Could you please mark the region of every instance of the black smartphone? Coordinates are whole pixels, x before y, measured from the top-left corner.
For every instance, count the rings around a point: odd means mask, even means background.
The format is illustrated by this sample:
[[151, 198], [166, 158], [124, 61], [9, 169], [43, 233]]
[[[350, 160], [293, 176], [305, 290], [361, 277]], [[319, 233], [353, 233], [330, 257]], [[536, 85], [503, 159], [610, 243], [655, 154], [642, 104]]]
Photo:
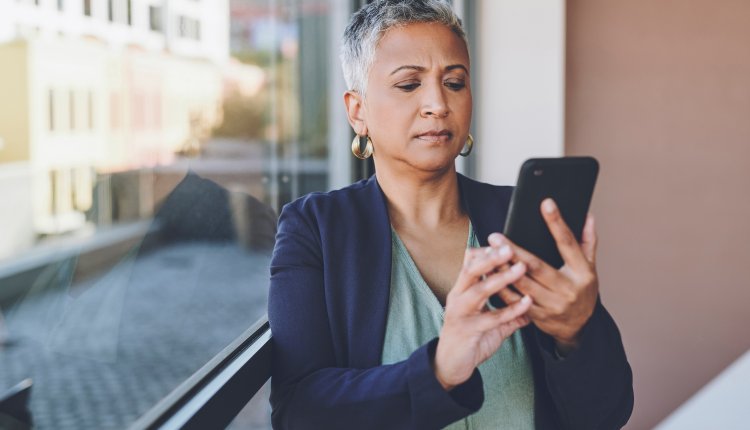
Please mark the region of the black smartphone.
[[[504, 235], [517, 244], [540, 258], [558, 270], [564, 263], [559, 253], [555, 242], [541, 214], [541, 202], [548, 197], [555, 201], [565, 221], [579, 242], [581, 238], [599, 170], [599, 164], [594, 157], [564, 157], [560, 158], [536, 158], [525, 161], [520, 170], [517, 184], [513, 192], [504, 228]], [[499, 308], [506, 305], [496, 294], [487, 301], [490, 308]]]
[[579, 242], [581, 238], [599, 170], [598, 161], [592, 157], [564, 157], [560, 158], [537, 158], [527, 160], [521, 167], [516, 187], [512, 195], [509, 210], [503, 233], [512, 241], [540, 258], [552, 266], [559, 269], [564, 263], [553, 238], [541, 214], [541, 202], [548, 197], [555, 201], [565, 221]]

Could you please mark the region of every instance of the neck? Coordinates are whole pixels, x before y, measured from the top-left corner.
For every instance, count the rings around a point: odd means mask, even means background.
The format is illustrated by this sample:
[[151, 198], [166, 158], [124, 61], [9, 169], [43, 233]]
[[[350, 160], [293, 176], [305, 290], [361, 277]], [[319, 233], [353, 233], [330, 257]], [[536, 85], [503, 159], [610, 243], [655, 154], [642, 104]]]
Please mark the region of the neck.
[[385, 166], [376, 166], [376, 176], [379, 184], [385, 195], [391, 222], [395, 229], [417, 226], [425, 227], [431, 229], [462, 221], [466, 216], [461, 206], [456, 172], [454, 165], [443, 171], [420, 174], [390, 170]]

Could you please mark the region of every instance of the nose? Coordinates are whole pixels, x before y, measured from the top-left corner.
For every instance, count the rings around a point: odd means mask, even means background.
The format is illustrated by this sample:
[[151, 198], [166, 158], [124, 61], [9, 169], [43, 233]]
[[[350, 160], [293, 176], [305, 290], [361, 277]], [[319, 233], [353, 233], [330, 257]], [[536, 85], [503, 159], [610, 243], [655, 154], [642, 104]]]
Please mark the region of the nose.
[[432, 117], [443, 118], [447, 116], [450, 112], [444, 92], [444, 88], [441, 82], [437, 84], [427, 85], [422, 85], [427, 86], [422, 93], [424, 96], [421, 111], [422, 117]]

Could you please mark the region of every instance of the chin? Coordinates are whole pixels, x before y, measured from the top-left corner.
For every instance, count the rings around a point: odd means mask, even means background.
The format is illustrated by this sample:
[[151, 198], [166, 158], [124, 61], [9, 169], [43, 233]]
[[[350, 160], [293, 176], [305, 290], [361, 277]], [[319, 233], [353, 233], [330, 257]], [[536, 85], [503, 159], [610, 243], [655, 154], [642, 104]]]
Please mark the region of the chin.
[[453, 169], [455, 166], [456, 155], [452, 154], [432, 154], [429, 156], [422, 157], [415, 159], [407, 160], [411, 165], [419, 170], [430, 172], [438, 172]]

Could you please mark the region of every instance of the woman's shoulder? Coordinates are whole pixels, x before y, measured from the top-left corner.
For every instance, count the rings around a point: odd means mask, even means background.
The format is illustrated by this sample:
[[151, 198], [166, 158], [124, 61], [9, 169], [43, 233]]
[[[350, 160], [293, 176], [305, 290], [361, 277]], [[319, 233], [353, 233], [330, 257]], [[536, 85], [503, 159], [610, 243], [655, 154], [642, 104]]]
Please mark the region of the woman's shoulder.
[[334, 191], [309, 193], [289, 203], [283, 207], [279, 220], [278, 230], [281, 234], [290, 233], [297, 237], [305, 237], [316, 242], [320, 247], [325, 243], [335, 246], [352, 241], [360, 232], [363, 226], [369, 226], [376, 229], [382, 228], [387, 231], [388, 221], [388, 215], [383, 194], [373, 177]]
[[374, 177], [356, 182], [343, 188], [324, 192], [312, 192], [300, 197], [284, 206], [282, 210], [282, 217], [294, 214], [315, 222], [319, 222], [324, 219], [329, 219], [343, 221], [350, 212], [355, 213], [376, 206], [384, 205], [383, 197]]
[[476, 180], [460, 174], [458, 176], [462, 194], [468, 199], [509, 199], [513, 191], [514, 187], [509, 185], [496, 185]]
[[[356, 219], [360, 221], [376, 222], [381, 218], [387, 219], [387, 211], [383, 195], [374, 176], [340, 189], [324, 192], [313, 192], [300, 197], [284, 206], [281, 216], [282, 220], [292, 217], [297, 218], [301, 217], [311, 224], [328, 224], [333, 223], [342, 227], [350, 219]], [[478, 181], [459, 174], [458, 176], [463, 200], [470, 207], [480, 205], [486, 209], [495, 205], [504, 206], [508, 204], [514, 187], [510, 186], [495, 185]]]

